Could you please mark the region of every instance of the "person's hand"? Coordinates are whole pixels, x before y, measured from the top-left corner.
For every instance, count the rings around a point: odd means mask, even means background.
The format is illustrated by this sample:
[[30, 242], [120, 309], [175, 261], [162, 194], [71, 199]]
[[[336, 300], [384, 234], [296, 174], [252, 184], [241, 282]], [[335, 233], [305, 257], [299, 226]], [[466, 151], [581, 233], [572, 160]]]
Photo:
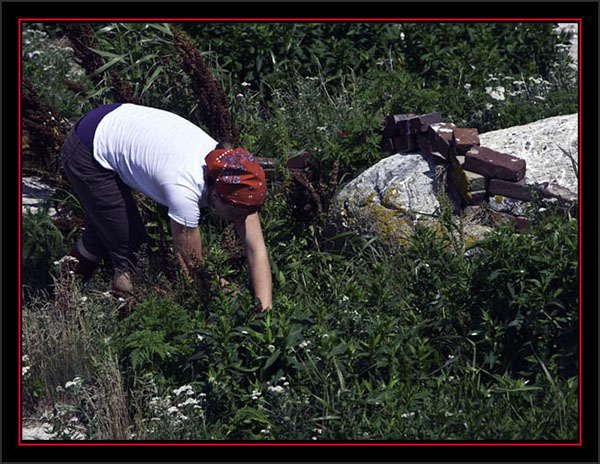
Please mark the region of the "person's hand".
[[225, 279], [221, 277], [220, 280], [220, 288], [223, 292], [224, 293], [231, 296], [237, 296], [238, 292], [238, 291], [233, 289], [228, 286], [232, 285]]

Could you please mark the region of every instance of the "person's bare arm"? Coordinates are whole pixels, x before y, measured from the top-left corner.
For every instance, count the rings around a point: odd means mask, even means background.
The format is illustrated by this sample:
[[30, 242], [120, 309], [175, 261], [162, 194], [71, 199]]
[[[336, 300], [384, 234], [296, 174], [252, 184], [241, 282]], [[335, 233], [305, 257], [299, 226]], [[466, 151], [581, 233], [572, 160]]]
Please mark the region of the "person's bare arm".
[[176, 255], [180, 256], [187, 267], [189, 271], [198, 271], [203, 267], [204, 263], [202, 251], [202, 245], [199, 227], [192, 228], [184, 226], [176, 222], [171, 219], [170, 223], [174, 246], [174, 251]]
[[254, 213], [247, 216], [245, 219], [235, 223], [236, 229], [246, 252], [247, 261], [253, 284], [255, 297], [261, 302], [263, 310], [272, 307], [272, 277], [270, 263], [259, 220], [258, 213]]

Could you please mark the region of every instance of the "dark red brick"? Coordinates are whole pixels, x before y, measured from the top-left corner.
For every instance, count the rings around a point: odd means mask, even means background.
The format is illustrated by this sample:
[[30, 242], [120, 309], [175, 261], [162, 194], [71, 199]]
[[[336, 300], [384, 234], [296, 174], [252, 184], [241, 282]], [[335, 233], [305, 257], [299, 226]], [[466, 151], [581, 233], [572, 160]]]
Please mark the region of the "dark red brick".
[[428, 130], [431, 124], [440, 123], [442, 122], [442, 116], [438, 111], [433, 113], [426, 114], [424, 115], [420, 115], [418, 119], [419, 126], [418, 128], [420, 132], [424, 132]]
[[413, 151], [418, 151], [419, 147], [416, 135], [400, 135], [392, 138], [396, 154], [397, 153], [401, 153]]
[[496, 225], [500, 225], [510, 223], [519, 231], [529, 228], [531, 224], [530, 220], [524, 217], [502, 212], [492, 212], [491, 216], [495, 224]]
[[466, 201], [467, 205], [479, 205], [487, 201], [488, 196], [488, 192], [485, 190], [477, 190], [469, 192], [469, 197]]
[[445, 163], [447, 160], [438, 153], [433, 151], [431, 143], [427, 137], [427, 133], [418, 133], [417, 136], [417, 143], [419, 148], [421, 152], [425, 157], [427, 159], [437, 165]]
[[500, 179], [491, 179], [489, 183], [488, 189], [491, 195], [499, 195], [524, 201], [531, 201], [531, 194], [530, 187], [527, 185], [525, 177], [517, 182], [513, 182]]
[[478, 146], [480, 143], [479, 137], [478, 130], [474, 128], [455, 128], [454, 133], [453, 144], [457, 155], [463, 155], [470, 149], [474, 146]]
[[436, 123], [430, 125], [427, 132], [432, 147], [432, 151], [440, 153], [445, 159], [448, 159], [450, 155], [450, 149], [452, 145], [453, 133], [456, 126], [451, 123]]
[[406, 114], [399, 114], [388, 116], [386, 117], [385, 126], [383, 130], [383, 137], [391, 137], [395, 136], [399, 134], [399, 123], [415, 117], [418, 115], [411, 113]]
[[310, 162], [311, 157], [310, 153], [306, 152], [298, 153], [294, 152], [290, 152], [291, 157], [286, 162], [286, 167], [289, 169], [302, 169], [308, 166], [309, 160]]
[[263, 158], [257, 157], [256, 159], [258, 163], [264, 170], [266, 179], [272, 180], [276, 179], [279, 165], [279, 160], [272, 158]]
[[385, 137], [383, 143], [383, 147], [382, 149], [384, 152], [395, 153], [395, 150], [393, 141], [391, 137]]
[[484, 147], [474, 146], [465, 155], [465, 161], [463, 168], [492, 178], [496, 178], [516, 182], [525, 177], [526, 165], [525, 160]]

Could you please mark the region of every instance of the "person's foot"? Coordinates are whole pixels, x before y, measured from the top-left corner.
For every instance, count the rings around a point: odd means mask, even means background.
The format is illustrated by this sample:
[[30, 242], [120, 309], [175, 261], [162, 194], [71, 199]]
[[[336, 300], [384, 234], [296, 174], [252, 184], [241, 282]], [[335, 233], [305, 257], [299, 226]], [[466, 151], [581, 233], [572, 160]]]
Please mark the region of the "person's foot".
[[129, 273], [125, 271], [115, 270], [113, 280], [112, 292], [118, 296], [127, 297], [133, 295], [133, 287], [131, 282], [131, 278]]
[[95, 262], [88, 259], [81, 254], [75, 246], [73, 246], [67, 255], [73, 257], [77, 259], [77, 263], [73, 270], [77, 275], [81, 276], [84, 282], [89, 280], [99, 265], [99, 262]]

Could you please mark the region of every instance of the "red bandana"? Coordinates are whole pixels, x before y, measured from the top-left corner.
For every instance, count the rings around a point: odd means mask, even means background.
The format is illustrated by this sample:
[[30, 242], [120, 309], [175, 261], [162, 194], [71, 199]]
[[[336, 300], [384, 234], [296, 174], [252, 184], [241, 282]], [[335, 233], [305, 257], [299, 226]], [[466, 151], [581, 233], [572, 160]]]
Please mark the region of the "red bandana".
[[236, 206], [250, 211], [254, 211], [261, 207], [265, 201], [266, 190], [265, 173], [254, 156], [239, 146], [234, 149], [214, 149], [205, 157], [209, 177], [215, 181], [215, 189], [221, 199]]

